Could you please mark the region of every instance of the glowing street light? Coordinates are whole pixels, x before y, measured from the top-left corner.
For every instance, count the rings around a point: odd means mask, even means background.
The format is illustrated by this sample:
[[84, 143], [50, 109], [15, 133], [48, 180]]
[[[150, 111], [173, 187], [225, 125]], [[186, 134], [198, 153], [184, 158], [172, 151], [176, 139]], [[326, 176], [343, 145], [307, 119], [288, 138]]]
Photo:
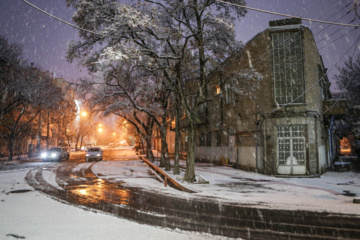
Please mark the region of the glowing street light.
[[81, 116], [86, 117], [87, 116], [87, 112], [85, 111], [84, 110], [81, 114]]
[[101, 129], [100, 127], [98, 130], [99, 133], [102, 133], [103, 131], [102, 127]]

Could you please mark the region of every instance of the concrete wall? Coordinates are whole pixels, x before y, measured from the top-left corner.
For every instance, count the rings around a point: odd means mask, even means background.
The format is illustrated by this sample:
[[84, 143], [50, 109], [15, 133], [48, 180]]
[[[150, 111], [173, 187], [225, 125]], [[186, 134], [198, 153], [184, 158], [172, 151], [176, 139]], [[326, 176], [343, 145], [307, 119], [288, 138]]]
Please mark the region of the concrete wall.
[[228, 148], [227, 146], [217, 147], [210, 147], [212, 148], [201, 146], [197, 146], [196, 149], [195, 158], [199, 161], [212, 162], [216, 163], [220, 162], [223, 159], [228, 159]]

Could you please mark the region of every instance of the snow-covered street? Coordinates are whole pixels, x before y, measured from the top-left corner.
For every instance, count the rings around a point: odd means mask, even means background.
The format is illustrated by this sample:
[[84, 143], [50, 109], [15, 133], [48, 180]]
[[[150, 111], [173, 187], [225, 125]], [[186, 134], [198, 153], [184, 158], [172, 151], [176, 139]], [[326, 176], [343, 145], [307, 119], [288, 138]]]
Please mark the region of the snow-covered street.
[[[165, 197], [184, 199], [188, 201], [199, 201], [214, 202], [219, 205], [242, 206], [259, 209], [298, 210], [317, 212], [326, 212], [338, 214], [348, 214], [352, 216], [360, 216], [360, 204], [353, 203], [353, 199], [360, 196], [360, 174], [353, 171], [347, 172], [328, 172], [319, 177], [309, 178], [282, 178], [254, 173], [228, 167], [202, 163], [197, 163], [196, 168], [197, 179], [206, 182], [202, 184], [192, 184], [182, 181], [183, 171], [178, 175], [173, 175], [171, 171], [165, 172], [168, 177], [196, 193], [183, 192], [164, 185], [159, 176], [130, 149], [122, 149], [121, 153], [123, 157], [117, 160], [86, 163], [70, 161], [59, 164], [40, 165], [37, 161], [34, 166], [28, 165], [24, 169], [19, 162], [17, 169], [0, 171], [0, 212], [2, 217], [0, 221], [0, 239], [116, 239], [144, 239], [144, 235], [148, 239], [227, 239], [229, 238], [204, 233], [181, 231], [183, 230], [148, 226], [81, 205], [71, 204], [36, 190], [25, 181], [25, 176], [31, 171], [35, 174], [40, 172], [46, 183], [57, 189], [64, 191], [65, 183], [59, 185], [57, 166], [68, 166], [72, 173], [81, 172], [88, 167], [97, 178], [112, 183], [121, 183], [123, 187], [137, 188], [150, 193]], [[346, 196], [345, 190], [357, 196]], [[185, 162], [181, 160], [180, 165], [184, 166]], [[106, 151], [115, 151], [110, 149]]]
[[39, 192], [35, 191], [25, 182], [24, 177], [30, 169], [25, 169], [18, 171], [5, 171], [0, 172], [0, 239], [27, 239], [46, 240], [50, 239], [55, 240], [105, 239], [109, 240], [116, 239], [174, 239], [228, 239], [222, 237], [201, 233], [167, 229], [139, 224], [134, 222], [112, 216], [108, 214], [80, 207], [76, 207], [53, 199]]

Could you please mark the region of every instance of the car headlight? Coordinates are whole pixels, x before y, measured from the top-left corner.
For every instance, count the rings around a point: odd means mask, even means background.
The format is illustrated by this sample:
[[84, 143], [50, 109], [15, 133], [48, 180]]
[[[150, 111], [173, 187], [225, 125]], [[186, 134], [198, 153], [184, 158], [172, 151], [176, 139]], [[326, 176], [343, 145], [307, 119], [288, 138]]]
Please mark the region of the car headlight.
[[42, 152], [44, 153], [41, 153], [41, 158], [46, 158], [47, 157], [47, 153], [46, 152]]
[[52, 157], [57, 157], [57, 154], [56, 153], [52, 153], [51, 156]]
[[87, 152], [86, 156], [90, 156]]
[[102, 155], [100, 154], [95, 155], [100, 157]]

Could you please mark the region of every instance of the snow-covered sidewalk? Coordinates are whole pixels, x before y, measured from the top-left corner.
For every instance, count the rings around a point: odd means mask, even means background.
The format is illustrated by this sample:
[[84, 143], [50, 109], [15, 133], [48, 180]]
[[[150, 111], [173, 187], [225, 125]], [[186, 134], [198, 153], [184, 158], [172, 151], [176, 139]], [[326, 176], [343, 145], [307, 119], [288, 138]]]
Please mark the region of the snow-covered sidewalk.
[[[118, 161], [103, 161], [95, 163], [80, 163], [79, 168], [83, 164], [92, 165], [92, 171], [100, 178], [110, 181], [121, 181], [125, 186], [142, 188], [146, 191], [181, 198], [217, 202], [221, 204], [243, 205], [261, 208], [269, 208], [320, 211], [358, 215], [360, 218], [360, 204], [353, 203], [354, 197], [342, 195], [345, 190], [360, 196], [360, 174], [353, 172], [328, 172], [317, 178], [281, 178], [243, 171], [229, 167], [202, 163], [196, 163], [196, 174], [198, 178], [209, 182], [205, 184], [192, 184], [182, 181], [184, 171], [179, 175], [173, 175], [172, 171], [166, 172], [168, 176], [187, 188], [197, 192], [193, 193], [181, 192], [163, 184], [147, 164], [137, 158], [134, 152], [129, 149], [125, 152], [127, 157]], [[94, 210], [83, 207], [77, 207], [60, 202], [35, 190], [25, 182], [24, 177], [32, 168], [25, 168], [18, 170], [0, 171], [0, 239], [13, 239], [22, 237], [29, 239], [129, 239], [228, 239], [217, 236], [200, 233], [158, 228], [136, 223]], [[47, 182], [58, 187], [55, 180], [55, 173], [50, 170], [44, 171]], [[184, 166], [186, 162], [182, 161], [180, 165]]]
[[[151, 179], [144, 177], [149, 171], [148, 167], [144, 169], [145, 163], [139, 163], [115, 161], [98, 163], [93, 166], [93, 172], [101, 178], [116, 180], [120, 180], [129, 186], [140, 187], [159, 194], [169, 195], [189, 199], [193, 198], [210, 200], [225, 203], [251, 206], [263, 208], [271, 208], [297, 210], [305, 210], [322, 212], [324, 211], [329, 212], [360, 215], [360, 204], [353, 203], [354, 196], [346, 196], [344, 190], [354, 194], [358, 197], [360, 196], [360, 174], [355, 172], [328, 172], [317, 178], [282, 178], [244, 171], [225, 166], [220, 166], [204, 163], [196, 163], [196, 174], [198, 179], [202, 179], [208, 182], [208, 184], [190, 184], [182, 180], [184, 173], [183, 169], [180, 175], [174, 175], [171, 170], [165, 173], [169, 176], [183, 186], [197, 193], [193, 193], [181, 192]], [[185, 167], [185, 161], [180, 161], [180, 166]], [[160, 162], [155, 162], [156, 166]]]
[[141, 240], [146, 239], [171, 239], [175, 240], [192, 239], [198, 240], [203, 239], [228, 239], [218, 236], [201, 233], [167, 229], [140, 224], [97, 211], [91, 210], [62, 203], [36, 191], [25, 182], [24, 177], [30, 169], [24, 169], [13, 171], [0, 171], [0, 239], [7, 239], [60, 240], [87, 240], [104, 239], [108, 240], [123, 239]]
[[234, 203], [248, 205], [256, 207], [298, 210], [322, 211], [360, 215], [360, 204], [353, 204], [354, 197], [344, 195], [345, 191], [356, 194], [358, 198], [360, 195], [360, 174], [355, 172], [328, 172], [317, 178], [281, 178], [245, 171], [224, 166], [213, 166], [209, 164], [196, 163], [196, 174], [199, 178], [209, 182], [209, 184], [190, 184], [181, 180], [181, 177], [173, 175], [170, 171], [168, 175], [175, 179], [185, 187], [197, 192], [191, 195], [215, 199], [222, 202]]

